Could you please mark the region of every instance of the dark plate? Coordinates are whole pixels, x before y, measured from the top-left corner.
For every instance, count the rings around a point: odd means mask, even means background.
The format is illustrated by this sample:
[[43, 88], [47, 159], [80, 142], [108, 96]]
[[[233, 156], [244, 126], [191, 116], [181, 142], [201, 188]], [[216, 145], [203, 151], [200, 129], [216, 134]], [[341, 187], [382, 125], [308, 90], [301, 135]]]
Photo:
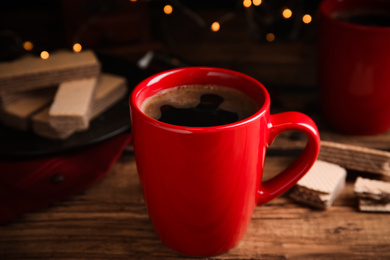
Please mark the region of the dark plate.
[[146, 77], [147, 75], [134, 64], [122, 59], [111, 57], [100, 56], [98, 57], [102, 64], [102, 71], [123, 76], [127, 78], [128, 86], [128, 92], [122, 100], [112, 107], [90, 122], [90, 126], [88, 130], [74, 134], [66, 140], [51, 140], [40, 137], [31, 132], [24, 132], [13, 129], [0, 124], [0, 156], [10, 156], [14, 157], [44, 155], [49, 155], [71, 150], [82, 147], [102, 141], [125, 131], [130, 131], [130, 120], [128, 100], [129, 94], [136, 84]]

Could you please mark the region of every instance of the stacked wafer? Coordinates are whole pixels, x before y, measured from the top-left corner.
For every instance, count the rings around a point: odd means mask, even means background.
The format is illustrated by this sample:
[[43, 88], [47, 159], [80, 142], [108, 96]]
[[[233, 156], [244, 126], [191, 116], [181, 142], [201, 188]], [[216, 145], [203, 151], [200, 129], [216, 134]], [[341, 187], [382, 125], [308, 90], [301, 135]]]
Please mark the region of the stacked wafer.
[[354, 192], [359, 200], [359, 210], [363, 211], [380, 212], [390, 212], [390, 182], [386, 182], [384, 181], [364, 178], [358, 177], [355, 182], [354, 187]]
[[56, 91], [56, 88], [43, 88], [40, 89], [9, 95], [9, 97], [0, 110], [0, 118], [3, 123], [8, 126], [16, 128], [22, 130], [28, 130], [30, 126], [30, 119], [31, 115], [35, 113], [44, 107], [49, 105], [52, 101]]
[[[80, 115], [82, 119], [88, 122], [96, 117], [113, 105], [125, 95], [127, 90], [126, 83], [124, 78], [108, 74], [102, 74], [97, 84], [96, 90], [94, 94], [91, 108], [87, 115]], [[32, 118], [32, 127], [35, 133], [41, 136], [52, 139], [64, 139], [68, 137], [79, 130], [79, 124], [77, 124], [78, 119], [76, 119], [76, 125], [72, 127], [74, 115], [70, 115], [70, 120], [65, 120], [65, 122], [61, 123], [59, 118], [56, 118], [57, 128], [51, 124], [52, 115], [50, 115], [51, 110], [53, 110], [54, 102], [52, 106], [48, 107], [36, 114]], [[57, 127], [59, 123], [61, 127]]]
[[334, 163], [339, 165], [345, 168], [359, 171], [372, 173], [385, 175], [390, 176], [390, 152], [358, 146], [344, 144], [326, 141], [321, 141], [321, 149], [318, 159]]
[[43, 60], [37, 57], [24, 57], [16, 61], [0, 63], [0, 119], [3, 124], [22, 130], [33, 129], [36, 134], [53, 139], [64, 139], [76, 132], [88, 129], [90, 120], [109, 108], [125, 95], [127, 89], [125, 78], [113, 75], [100, 73], [100, 64], [93, 51], [84, 51], [80, 53], [75, 53], [67, 51], [59, 51], [52, 54], [48, 60]]
[[0, 63], [0, 93], [15, 92], [19, 92], [44, 87], [57, 85], [65, 81], [89, 77], [97, 77], [100, 73], [100, 64], [93, 52], [88, 50], [78, 53], [60, 50], [51, 54], [49, 58], [45, 60], [38, 57], [30, 56], [23, 57], [14, 61]]
[[330, 207], [345, 186], [346, 174], [346, 170], [338, 165], [318, 160], [317, 160], [312, 167], [304, 177], [298, 181], [289, 194], [291, 198], [302, 203], [321, 209], [326, 209]]

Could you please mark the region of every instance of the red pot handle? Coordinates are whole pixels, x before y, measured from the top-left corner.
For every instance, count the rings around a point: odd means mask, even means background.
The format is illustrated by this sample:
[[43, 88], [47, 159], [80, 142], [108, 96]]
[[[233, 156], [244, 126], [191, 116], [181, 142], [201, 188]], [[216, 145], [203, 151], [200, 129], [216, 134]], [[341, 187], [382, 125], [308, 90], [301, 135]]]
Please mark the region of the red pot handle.
[[305, 148], [299, 157], [283, 171], [272, 179], [261, 183], [258, 192], [257, 196], [258, 205], [264, 204], [285, 192], [298, 182], [298, 180], [304, 176], [315, 162], [318, 156], [320, 148], [320, 136], [317, 127], [311, 118], [299, 112], [285, 112], [269, 116], [270, 120], [268, 124], [269, 133], [268, 144], [269, 146], [273, 141], [281, 132], [289, 130], [296, 130], [301, 131], [308, 136], [308, 141]]

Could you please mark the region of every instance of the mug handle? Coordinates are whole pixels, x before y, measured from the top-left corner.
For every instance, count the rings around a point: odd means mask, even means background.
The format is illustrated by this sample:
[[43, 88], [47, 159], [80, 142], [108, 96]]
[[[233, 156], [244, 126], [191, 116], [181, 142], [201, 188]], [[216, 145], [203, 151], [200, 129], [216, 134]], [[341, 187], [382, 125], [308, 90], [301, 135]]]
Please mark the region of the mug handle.
[[318, 156], [320, 148], [320, 136], [317, 127], [311, 118], [306, 115], [299, 112], [286, 112], [272, 115], [271, 114], [268, 125], [269, 133], [268, 142], [268, 146], [272, 144], [277, 135], [284, 131], [291, 130], [296, 130], [301, 131], [307, 135], [308, 139], [305, 149], [303, 151], [297, 159], [283, 171], [270, 180], [261, 183], [257, 195], [257, 204], [262, 205], [285, 192], [298, 182], [310, 169], [316, 160]]

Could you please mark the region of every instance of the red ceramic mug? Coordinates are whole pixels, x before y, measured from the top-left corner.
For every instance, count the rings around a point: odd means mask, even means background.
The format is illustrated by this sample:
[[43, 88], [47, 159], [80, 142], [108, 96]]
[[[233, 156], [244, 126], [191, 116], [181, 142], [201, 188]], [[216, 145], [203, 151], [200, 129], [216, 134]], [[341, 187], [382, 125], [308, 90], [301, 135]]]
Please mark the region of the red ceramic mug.
[[[233, 247], [243, 238], [256, 205], [261, 205], [282, 194], [294, 185], [310, 168], [318, 156], [320, 145], [319, 133], [315, 124], [308, 116], [297, 112], [289, 112], [270, 115], [270, 98], [264, 86], [254, 79], [241, 73], [225, 69], [202, 67], [190, 67], [162, 72], [141, 82], [131, 94], [130, 103], [134, 152], [142, 190], [150, 218], [159, 237], [164, 244], [181, 254], [193, 256], [211, 256], [225, 252]], [[146, 115], [141, 108], [146, 99], [174, 87], [188, 84], [213, 84], [235, 89], [245, 93], [255, 101], [259, 108], [253, 115], [237, 122], [218, 126], [198, 127], [180, 126], [161, 122]], [[267, 148], [278, 134], [287, 130], [300, 130], [308, 136], [306, 148], [294, 163], [276, 177], [266, 182], [262, 182], [263, 167]]]
[[330, 124], [336, 129], [346, 134], [367, 135], [379, 134], [387, 131], [390, 127], [390, 12], [390, 1], [386, 0], [324, 0], [320, 5], [319, 39], [318, 43], [319, 49], [319, 83], [321, 91], [323, 113]]

